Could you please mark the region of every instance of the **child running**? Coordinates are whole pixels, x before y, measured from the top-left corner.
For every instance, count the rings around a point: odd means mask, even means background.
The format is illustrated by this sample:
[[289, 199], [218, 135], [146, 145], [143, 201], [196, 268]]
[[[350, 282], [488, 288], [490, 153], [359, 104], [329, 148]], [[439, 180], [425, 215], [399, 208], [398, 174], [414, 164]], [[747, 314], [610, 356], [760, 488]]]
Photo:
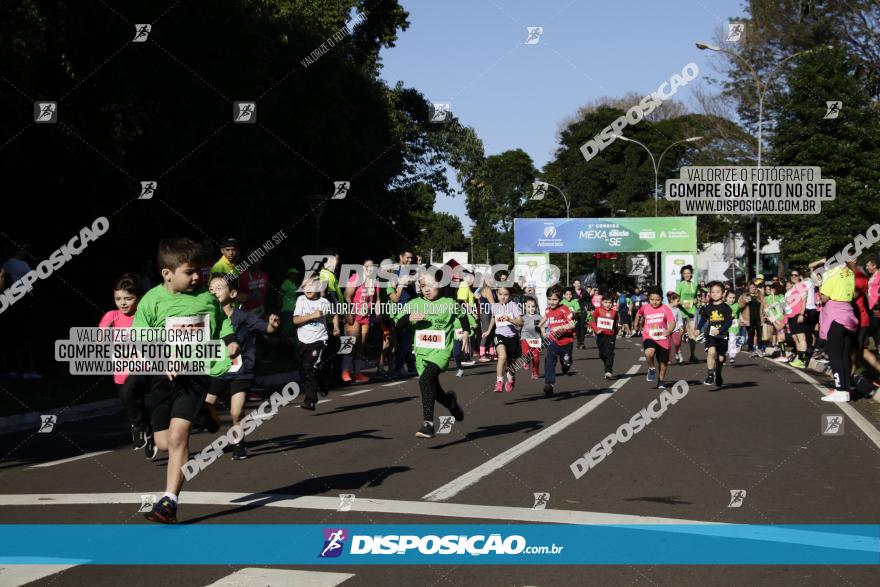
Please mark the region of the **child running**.
[[523, 321], [523, 325], [521, 333], [522, 337], [520, 343], [522, 355], [526, 357], [527, 361], [523, 368], [530, 367], [531, 375], [531, 379], [535, 380], [539, 378], [539, 361], [540, 349], [542, 344], [540, 326], [543, 321], [542, 317], [538, 313], [538, 303], [535, 297], [531, 296], [525, 296], [525, 313], [522, 317]]
[[[119, 397], [128, 417], [131, 428], [131, 436], [134, 450], [143, 449], [147, 460], [153, 460], [159, 451], [154, 442], [142, 391], [136, 385], [141, 379], [137, 377], [131, 377], [125, 372], [114, 372], [114, 381]], [[126, 273], [117, 280], [114, 286], [114, 301], [118, 310], [108, 311], [101, 319], [98, 326], [102, 328], [131, 328], [140, 295], [140, 279], [135, 273]]]
[[442, 390], [439, 380], [440, 373], [447, 369], [452, 354], [453, 338], [456, 328], [462, 328], [460, 339], [463, 352], [469, 352], [470, 325], [465, 314], [460, 309], [460, 305], [445, 291], [441, 292], [439, 284], [443, 278], [442, 269], [423, 273], [419, 282], [421, 297], [411, 299], [404, 305], [398, 325], [412, 326], [415, 332], [414, 350], [423, 408], [423, 426], [414, 434], [420, 438], [432, 438], [434, 434], [434, 411], [436, 402], [447, 408], [456, 421], [464, 420], [464, 413], [454, 392]]
[[613, 307], [613, 301], [610, 294], [602, 298], [601, 307], [596, 308], [592, 313], [592, 322], [591, 326], [595, 335], [600, 358], [603, 363], [605, 371], [604, 375], [605, 379], [612, 379], [616, 337], [618, 329], [617, 318], [617, 311]]
[[729, 329], [732, 322], [732, 310], [725, 302], [723, 285], [717, 281], [713, 281], [708, 284], [709, 292], [709, 303], [700, 309], [701, 315], [708, 325], [709, 329], [706, 337], [708, 373], [704, 385], [715, 385], [717, 389], [723, 387], [722, 369], [727, 352], [728, 344]]
[[[303, 287], [304, 294], [297, 298], [292, 322], [297, 329], [297, 361], [299, 365], [304, 397], [301, 407], [312, 412], [316, 409], [318, 389], [326, 396], [327, 392], [324, 380], [326, 368], [329, 363], [324, 355], [328, 339], [326, 316], [332, 312], [329, 300], [321, 296], [322, 286], [319, 278], [313, 276], [304, 280]], [[339, 315], [332, 314], [333, 336], [340, 336]]]
[[[233, 365], [227, 373], [212, 379], [205, 401], [210, 419], [209, 432], [214, 433], [219, 429], [220, 423], [215, 407], [218, 396], [228, 395], [233, 428], [240, 425], [248, 392], [252, 385], [255, 373], [257, 333], [271, 334], [279, 327], [280, 321], [277, 315], [271, 314], [267, 322], [253, 312], [234, 306], [238, 295], [238, 281], [230, 275], [215, 274], [210, 281], [210, 290], [231, 322], [240, 346], [240, 356], [233, 361]], [[232, 460], [242, 460], [247, 458], [247, 449], [243, 437], [237, 442], [232, 444]]]
[[[519, 336], [519, 327], [523, 326], [522, 311], [520, 305], [511, 300], [512, 293], [518, 292], [518, 286], [508, 287], [499, 287], [496, 291], [497, 302], [491, 305], [491, 311], [492, 319], [490, 325], [490, 331], [494, 326], [494, 346], [498, 359], [496, 366], [496, 382], [493, 390], [498, 393], [505, 392], [509, 393], [513, 391], [515, 383], [515, 369], [514, 362], [519, 356], [520, 349]], [[508, 380], [504, 381], [505, 372]]]
[[675, 318], [675, 329], [670, 336], [671, 348], [672, 354], [670, 360], [675, 359], [675, 363], [679, 364], [683, 362], [680, 350], [682, 338], [684, 331], [684, 324], [680, 307], [679, 308], [680, 301], [679, 296], [674, 292], [667, 292], [667, 301], [669, 306], [672, 311]]
[[547, 395], [552, 395], [554, 391], [556, 362], [558, 357], [561, 362], [563, 374], [568, 374], [572, 364], [572, 351], [576, 322], [570, 308], [561, 303], [564, 294], [562, 287], [557, 284], [547, 290], [547, 305], [544, 318], [540, 325], [545, 338], [549, 339], [545, 360], [545, 385], [542, 391]]
[[[210, 363], [209, 374], [215, 377], [227, 372], [231, 364], [230, 359], [238, 355], [239, 347], [231, 322], [213, 295], [203, 286], [198, 286], [199, 274], [196, 266], [201, 254], [201, 246], [187, 237], [162, 240], [159, 245], [158, 263], [163, 281], [145, 294], [138, 305], [132, 326], [136, 328], [193, 329], [205, 329], [212, 340], [223, 339], [229, 357]], [[146, 520], [163, 523], [177, 523], [178, 497], [184, 482], [182, 468], [189, 458], [189, 437], [193, 421], [202, 406], [206, 384], [205, 377], [169, 374], [165, 375], [145, 376], [144, 383], [147, 387], [145, 403], [149, 411], [155, 442], [159, 449], [168, 452], [165, 493], [145, 515]]]
[[690, 265], [686, 265], [681, 268], [680, 274], [682, 279], [676, 286], [676, 293], [679, 297], [680, 301], [680, 308], [684, 325], [687, 333], [690, 355], [689, 362], [694, 363], [699, 362], [695, 355], [695, 351], [697, 339], [697, 328], [694, 320], [696, 311], [696, 298], [698, 291], [697, 285], [693, 283], [693, 267]]
[[[648, 303], [640, 306], [636, 316], [636, 330], [642, 330], [644, 351], [648, 368], [646, 379], [649, 383], [657, 380], [656, 389], [667, 389], [665, 381], [669, 359], [670, 342], [669, 337], [675, 328], [675, 320], [672, 310], [662, 303], [662, 296], [658, 290], [651, 290], [648, 295]], [[657, 368], [654, 367], [656, 357]]]
[[727, 355], [730, 364], [735, 364], [735, 358], [743, 342], [744, 337], [740, 337], [740, 323], [741, 307], [734, 291], [730, 290], [725, 293], [725, 302], [731, 310], [732, 316], [732, 320], [729, 332], [730, 334]]

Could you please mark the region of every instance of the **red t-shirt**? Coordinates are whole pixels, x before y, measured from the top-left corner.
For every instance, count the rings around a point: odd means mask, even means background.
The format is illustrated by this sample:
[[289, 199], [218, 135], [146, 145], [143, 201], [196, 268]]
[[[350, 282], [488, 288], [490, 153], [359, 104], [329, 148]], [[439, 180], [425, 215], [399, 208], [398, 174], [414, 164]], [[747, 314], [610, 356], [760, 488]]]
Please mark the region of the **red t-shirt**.
[[666, 332], [669, 322], [674, 324], [675, 320], [674, 316], [670, 308], [664, 304], [654, 309], [650, 304], [646, 304], [639, 307], [637, 316], [642, 316], [644, 320], [643, 333], [643, 338], [647, 340], [652, 340], [665, 349], [669, 349], [670, 343]]
[[239, 282], [242, 292], [248, 293], [248, 300], [242, 304], [242, 309], [249, 311], [260, 307], [264, 305], [266, 291], [268, 286], [269, 280], [268, 274], [262, 271], [256, 271], [248, 270], [239, 277]]
[[554, 310], [548, 306], [545, 310], [546, 323], [549, 331], [551, 331], [550, 338], [556, 341], [557, 345], [562, 346], [573, 342], [573, 330], [564, 330], [553, 333], [551, 329], [570, 323], [573, 319], [573, 315], [570, 309], [560, 303]]
[[866, 291], [868, 287], [868, 277], [860, 270], [856, 268], [854, 277], [855, 283], [855, 289], [853, 301], [858, 311], [857, 313], [859, 317], [860, 327], [864, 328], [870, 325], [870, 318], [866, 302]]
[[593, 322], [591, 324], [593, 331], [598, 334], [611, 335], [615, 335], [615, 330], [617, 318], [617, 312], [615, 309], [607, 310], [601, 307], [594, 310], [592, 314], [593, 318]]

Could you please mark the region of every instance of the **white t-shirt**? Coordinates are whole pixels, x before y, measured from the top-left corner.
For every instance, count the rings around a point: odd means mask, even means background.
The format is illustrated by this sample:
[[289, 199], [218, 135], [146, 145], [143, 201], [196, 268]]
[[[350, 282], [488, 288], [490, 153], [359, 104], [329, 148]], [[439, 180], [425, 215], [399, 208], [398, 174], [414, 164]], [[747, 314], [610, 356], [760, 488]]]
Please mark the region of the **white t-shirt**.
[[815, 297], [815, 287], [811, 279], [807, 278], [802, 278], [802, 282], [806, 284], [806, 310], [816, 310]]
[[497, 303], [492, 304], [491, 309], [492, 316], [496, 318], [495, 333], [502, 336], [513, 337], [518, 335], [519, 328], [515, 326], [509, 321], [498, 321], [497, 317], [502, 315], [512, 318], [517, 318], [522, 316], [522, 311], [519, 305], [512, 300], [505, 304]]
[[326, 298], [318, 298], [310, 301], [304, 294], [297, 298], [294, 310], [294, 316], [303, 316], [311, 314], [317, 310], [321, 310], [325, 315], [318, 319], [310, 321], [298, 327], [297, 334], [299, 341], [305, 344], [313, 343], [319, 341], [325, 341], [329, 338], [326, 326], [326, 316], [330, 314], [331, 310], [331, 306], [329, 302]]

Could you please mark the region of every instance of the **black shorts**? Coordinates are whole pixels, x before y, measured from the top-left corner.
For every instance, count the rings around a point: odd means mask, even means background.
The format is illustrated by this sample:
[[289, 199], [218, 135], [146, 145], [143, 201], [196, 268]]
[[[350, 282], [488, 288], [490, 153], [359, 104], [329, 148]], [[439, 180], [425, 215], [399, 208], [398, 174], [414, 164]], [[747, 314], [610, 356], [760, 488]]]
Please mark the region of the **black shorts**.
[[652, 339], [645, 339], [643, 342], [643, 347], [645, 350], [654, 349], [655, 353], [655, 358], [661, 363], [669, 364], [669, 350]]
[[624, 311], [618, 311], [618, 317], [620, 326], [628, 325], [627, 326], [631, 325], [630, 317], [628, 313]]
[[204, 401], [206, 391], [210, 384], [207, 376], [181, 375], [170, 381], [164, 374], [157, 376], [150, 376], [144, 400], [146, 408], [150, 415], [151, 426], [156, 432], [168, 429], [172, 418], [180, 418], [191, 422], [195, 421]]
[[793, 316], [787, 319], [787, 324], [789, 331], [792, 335], [799, 334], [804, 334], [807, 330], [807, 319], [804, 315], [804, 321], [799, 324], [798, 321], [798, 316]]
[[508, 360], [514, 360], [520, 357], [521, 347], [517, 336], [512, 337], [495, 334], [493, 340], [493, 347], [504, 346]]
[[715, 348], [718, 355], [726, 355], [728, 350], [729, 340], [728, 338], [717, 337], [713, 336], [706, 336], [706, 348]]
[[253, 381], [253, 378], [230, 378], [212, 377], [209, 386], [208, 393], [220, 397], [227, 396], [231, 396], [237, 393], [245, 392], [249, 390]]

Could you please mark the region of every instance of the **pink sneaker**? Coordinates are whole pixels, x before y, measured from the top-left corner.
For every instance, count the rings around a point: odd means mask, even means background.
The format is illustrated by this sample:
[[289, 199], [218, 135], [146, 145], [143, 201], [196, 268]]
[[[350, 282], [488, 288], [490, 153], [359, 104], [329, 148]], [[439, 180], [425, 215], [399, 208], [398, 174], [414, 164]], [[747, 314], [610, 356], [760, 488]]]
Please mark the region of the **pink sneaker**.
[[494, 387], [494, 391], [498, 393], [500, 393], [504, 390], [502, 389], [503, 385], [503, 382], [497, 379]]
[[507, 393], [511, 393], [514, 390], [515, 380], [511, 379], [508, 379], [505, 384], [505, 389], [503, 390]]
[[539, 377], [537, 373], [531, 373], [530, 378], [532, 380], [537, 380]]

